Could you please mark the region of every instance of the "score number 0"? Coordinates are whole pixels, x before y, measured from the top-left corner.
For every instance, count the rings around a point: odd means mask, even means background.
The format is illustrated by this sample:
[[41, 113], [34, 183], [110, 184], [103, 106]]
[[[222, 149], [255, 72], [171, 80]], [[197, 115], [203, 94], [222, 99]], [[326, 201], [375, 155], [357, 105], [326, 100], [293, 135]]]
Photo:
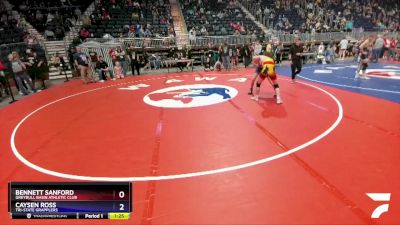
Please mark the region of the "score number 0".
[[[119, 198], [122, 199], [126, 196], [125, 195], [124, 191], [120, 191], [118, 195]], [[119, 208], [120, 211], [124, 211], [124, 204], [120, 203], [122, 204], [119, 204], [120, 207]]]

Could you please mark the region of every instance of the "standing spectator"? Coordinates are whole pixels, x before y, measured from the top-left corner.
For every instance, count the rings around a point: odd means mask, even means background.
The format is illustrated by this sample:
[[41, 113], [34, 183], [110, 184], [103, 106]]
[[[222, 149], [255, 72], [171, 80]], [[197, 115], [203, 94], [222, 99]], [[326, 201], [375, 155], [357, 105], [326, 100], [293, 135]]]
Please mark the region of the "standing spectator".
[[184, 45], [182, 51], [182, 59], [189, 59], [187, 63], [186, 64], [187, 69], [189, 70], [189, 67], [192, 66], [192, 61], [190, 60], [192, 56], [192, 50], [186, 47], [188, 46]]
[[325, 58], [327, 62], [328, 63], [334, 63], [335, 57], [335, 53], [336, 49], [335, 45], [328, 44], [326, 50], [326, 54], [325, 52], [326, 58]]
[[204, 64], [205, 70], [207, 71], [211, 70], [213, 66], [212, 62], [213, 48], [212, 44], [210, 42], [208, 45], [208, 48], [206, 49], [204, 55], [205, 53], [204, 59], [205, 57]]
[[384, 34], [383, 37], [384, 44], [382, 50], [381, 56], [383, 56], [383, 59], [387, 59], [388, 57], [390, 45], [390, 40], [388, 39], [386, 34]]
[[272, 57], [273, 53], [272, 45], [272, 41], [270, 40], [266, 45], [264, 53], [264, 55], [271, 57]]
[[301, 45], [301, 41], [300, 38], [296, 38], [294, 44], [290, 47], [289, 54], [289, 60], [291, 60], [292, 81], [292, 83], [295, 83], [296, 79], [296, 75], [300, 73], [302, 68], [302, 64], [303, 48]]
[[392, 37], [390, 41], [390, 45], [389, 50], [390, 59], [395, 59], [396, 54], [396, 50], [397, 42], [398, 42], [396, 38], [394, 37]]
[[230, 69], [230, 65], [229, 52], [229, 47], [227, 43], [225, 42], [220, 46], [219, 53], [222, 58], [222, 62], [225, 69], [226, 70]]
[[137, 75], [140, 75], [140, 65], [139, 61], [138, 54], [136, 54], [136, 52], [132, 46], [129, 50], [129, 54], [131, 59], [131, 63], [132, 75], [135, 75], [135, 69], [137, 73]]
[[249, 44], [246, 44], [242, 46], [241, 50], [240, 55], [243, 56], [243, 62], [246, 69], [250, 64], [251, 62], [251, 58], [252, 56], [250, 46]]
[[340, 60], [344, 60], [344, 59], [346, 55], [347, 50], [349, 41], [348, 42], [347, 38], [344, 38], [340, 41], [339, 45], [340, 49], [339, 50], [339, 58]]
[[262, 46], [260, 42], [258, 41], [257, 41], [254, 46], [254, 55], [256, 56], [261, 54], [262, 50]]
[[43, 59], [39, 59], [37, 55], [36, 51], [28, 49], [27, 51], [28, 53], [28, 64], [26, 64], [30, 67], [28, 69], [28, 73], [29, 75], [32, 80], [33, 86], [35, 86], [35, 82], [38, 78], [39, 79], [42, 81], [42, 89], [46, 88], [45, 87], [45, 82], [44, 84], [45, 76], [44, 78], [45, 68], [45, 63]]
[[240, 55], [238, 47], [235, 45], [236, 46], [232, 46], [229, 50], [230, 62], [233, 69], [237, 68], [239, 59], [239, 53]]
[[85, 53], [81, 52], [81, 48], [77, 46], [76, 51], [76, 52], [73, 57], [74, 57], [74, 63], [78, 70], [85, 84], [92, 82], [95, 82], [95, 80], [89, 67], [89, 61], [88, 57]]
[[212, 54], [213, 52], [211, 60], [213, 67], [210, 69], [213, 70], [221, 71], [222, 64], [221, 61], [221, 57], [219, 53], [219, 48], [217, 47], [215, 47], [214, 52], [213, 50]]
[[7, 87], [7, 83], [6, 79], [7, 79], [5, 76], [5, 72], [6, 68], [2, 61], [0, 59], [0, 101], [1, 103], [1, 99], [3, 96], [3, 92], [5, 95], [9, 95], [9, 92]]
[[325, 47], [323, 42], [322, 41], [318, 47], [317, 54], [317, 63], [319, 63], [326, 64], [325, 55]]
[[117, 57], [117, 61], [120, 62], [121, 65], [124, 71], [123, 73], [126, 75], [128, 70], [128, 65], [126, 61], [126, 57], [125, 59], [126, 54], [124, 50], [119, 46], [118, 46], [115, 52]]
[[274, 56], [275, 55], [276, 64], [280, 65], [282, 61], [283, 52], [284, 46], [283, 48], [283, 43], [279, 43], [279, 41], [277, 41], [275, 45], [276, 45], [275, 52]]
[[359, 46], [359, 42], [357, 42], [353, 45], [352, 52], [354, 57], [353, 60], [354, 62], [358, 62], [358, 59], [360, 51]]
[[10, 57], [9, 58], [11, 63], [11, 67], [20, 90], [24, 95], [28, 95], [28, 91], [25, 87], [23, 83], [26, 82], [29, 86], [32, 92], [36, 92], [31, 79], [29, 77], [27, 73], [25, 64], [21, 61], [19, 56], [17, 52], [12, 52]]
[[377, 63], [381, 55], [381, 51], [382, 51], [384, 45], [384, 41], [382, 37], [382, 35], [377, 35], [377, 37], [374, 44], [372, 51], [372, 62], [373, 62]]

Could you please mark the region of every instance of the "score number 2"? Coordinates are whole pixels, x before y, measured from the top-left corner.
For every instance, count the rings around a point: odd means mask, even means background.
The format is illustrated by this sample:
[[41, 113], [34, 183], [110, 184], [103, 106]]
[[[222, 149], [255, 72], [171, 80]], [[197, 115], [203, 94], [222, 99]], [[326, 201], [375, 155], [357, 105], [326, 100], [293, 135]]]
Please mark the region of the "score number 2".
[[[122, 199], [125, 197], [125, 192], [124, 191], [120, 191], [118, 194], [118, 196], [121, 200]], [[125, 204], [124, 203], [120, 203], [119, 206], [119, 211], [125, 211]]]

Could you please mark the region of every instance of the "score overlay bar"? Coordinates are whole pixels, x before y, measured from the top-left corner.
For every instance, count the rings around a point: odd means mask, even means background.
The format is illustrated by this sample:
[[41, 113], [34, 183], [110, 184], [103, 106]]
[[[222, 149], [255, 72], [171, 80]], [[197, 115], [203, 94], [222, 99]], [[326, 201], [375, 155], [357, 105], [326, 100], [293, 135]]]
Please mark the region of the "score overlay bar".
[[128, 220], [130, 217], [130, 213], [122, 213], [118, 212], [110, 213], [112, 212], [108, 213], [45, 213], [47, 214], [41, 213], [11, 213], [11, 218], [14, 219], [92, 219], [90, 220], [97, 219], [121, 220]]
[[[8, 188], [8, 209], [13, 219], [109, 219], [124, 219], [128, 218], [133, 209], [132, 206], [132, 183], [128, 182], [10, 182]], [[116, 216], [109, 213], [116, 213], [120, 216]]]

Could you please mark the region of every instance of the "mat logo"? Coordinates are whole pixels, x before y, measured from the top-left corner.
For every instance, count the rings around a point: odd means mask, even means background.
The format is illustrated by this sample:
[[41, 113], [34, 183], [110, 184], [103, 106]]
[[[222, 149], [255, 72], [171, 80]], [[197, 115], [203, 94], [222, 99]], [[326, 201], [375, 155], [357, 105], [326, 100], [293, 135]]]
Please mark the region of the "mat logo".
[[400, 70], [398, 69], [367, 69], [366, 72], [367, 75], [370, 76], [381, 78], [398, 79], [400, 79]]
[[169, 108], [187, 108], [205, 106], [221, 103], [233, 99], [239, 92], [234, 88], [228, 86], [211, 84], [196, 84], [194, 85], [185, 85], [170, 87], [154, 91], [148, 94], [143, 98], [144, 102], [150, 105], [158, 107]]
[[[374, 201], [385, 202], [389, 202], [391, 193], [367, 193], [365, 194], [369, 197]], [[375, 208], [375, 209], [371, 215], [371, 218], [379, 218], [383, 213], [388, 212], [389, 208], [389, 204], [383, 204]]]

